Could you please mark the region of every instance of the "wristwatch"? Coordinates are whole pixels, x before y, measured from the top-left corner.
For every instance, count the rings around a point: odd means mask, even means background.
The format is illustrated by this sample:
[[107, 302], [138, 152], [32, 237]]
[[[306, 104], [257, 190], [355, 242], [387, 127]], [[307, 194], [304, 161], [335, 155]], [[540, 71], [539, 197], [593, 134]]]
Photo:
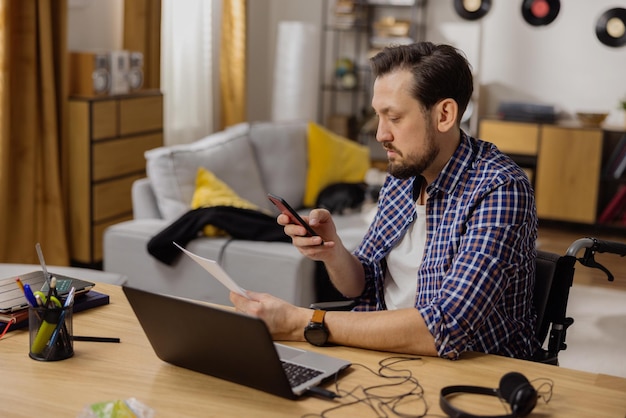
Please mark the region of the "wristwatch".
[[318, 346], [323, 346], [328, 342], [329, 332], [324, 322], [324, 317], [327, 311], [321, 310], [315, 310], [311, 320], [304, 330], [304, 336], [307, 342], [313, 345]]

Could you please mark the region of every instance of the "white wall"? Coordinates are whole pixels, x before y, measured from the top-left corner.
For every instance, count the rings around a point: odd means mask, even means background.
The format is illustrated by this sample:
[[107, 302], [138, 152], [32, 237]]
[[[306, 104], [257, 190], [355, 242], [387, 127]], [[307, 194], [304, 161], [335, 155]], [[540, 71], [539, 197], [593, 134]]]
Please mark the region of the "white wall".
[[123, 12], [124, 0], [68, 0], [68, 50], [121, 50], [123, 43]]
[[623, 116], [617, 107], [620, 99], [626, 98], [626, 47], [612, 48], [604, 45], [597, 40], [595, 33], [596, 20], [605, 11], [614, 7], [626, 7], [626, 2], [611, 0], [562, 0], [560, 14], [550, 25], [539, 27], [530, 26], [521, 17], [520, 1], [494, 1], [490, 12], [481, 20], [472, 22], [466, 21], [457, 16], [453, 9], [451, 1], [429, 1], [429, 39], [435, 42], [447, 42], [465, 50], [477, 73], [477, 78], [481, 86], [481, 113], [491, 114], [495, 112], [500, 101], [507, 100], [529, 101], [556, 105], [568, 116], [572, 117], [576, 111], [587, 110], [611, 111], [610, 122], [623, 125]]
[[[490, 12], [481, 20], [472, 22], [466, 21], [457, 16], [453, 9], [452, 0], [429, 1], [428, 39], [437, 42], [449, 42], [464, 50], [477, 72], [477, 78], [481, 85], [480, 93], [482, 114], [493, 114], [501, 100], [520, 100], [554, 104], [570, 115], [579, 110], [596, 109], [612, 111], [611, 120], [622, 125], [622, 116], [617, 109], [618, 101], [626, 96], [626, 47], [612, 48], [603, 45], [595, 38], [595, 20], [606, 10], [613, 7], [626, 7], [624, 0], [569, 0], [561, 2], [561, 12], [552, 24], [542, 27], [531, 27], [521, 18], [520, 1], [494, 1]], [[322, 12], [322, 0], [249, 0], [248, 115], [249, 120], [262, 120], [270, 118], [273, 71], [277, 23], [282, 20], [300, 20], [320, 24]], [[69, 9], [69, 48], [121, 48], [123, 0], [67, 0], [78, 5]]]
[[[247, 71], [248, 81], [248, 91], [247, 116], [250, 121], [271, 120], [274, 68], [275, 61], [278, 23], [282, 21], [300, 21], [320, 25], [322, 18], [322, 0], [248, 0], [248, 67]], [[317, 83], [318, 77], [316, 68], [313, 77]], [[319, 57], [319, 50], [309, 52]], [[317, 98], [315, 98], [315, 104], [314, 108], [317, 109]]]

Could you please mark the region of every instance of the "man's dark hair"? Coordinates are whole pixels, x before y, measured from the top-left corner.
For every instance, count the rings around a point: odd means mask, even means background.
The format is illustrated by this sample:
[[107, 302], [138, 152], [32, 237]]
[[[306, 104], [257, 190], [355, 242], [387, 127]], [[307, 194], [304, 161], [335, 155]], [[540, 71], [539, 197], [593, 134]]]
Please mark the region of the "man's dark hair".
[[419, 42], [407, 45], [391, 46], [385, 48], [370, 60], [374, 77], [382, 76], [397, 70], [408, 70], [412, 72], [414, 84], [412, 94], [415, 99], [423, 105], [425, 111], [430, 111], [435, 104], [444, 99], [450, 98], [456, 101], [459, 109], [458, 121], [460, 120], [473, 93], [473, 79], [470, 64], [460, 51], [449, 45], [436, 45], [430, 42]]

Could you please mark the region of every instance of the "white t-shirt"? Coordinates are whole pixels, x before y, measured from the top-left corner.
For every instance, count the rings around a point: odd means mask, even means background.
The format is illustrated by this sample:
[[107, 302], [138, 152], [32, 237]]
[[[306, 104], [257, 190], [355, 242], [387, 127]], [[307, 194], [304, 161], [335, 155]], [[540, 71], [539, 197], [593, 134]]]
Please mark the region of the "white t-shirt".
[[416, 220], [412, 223], [404, 236], [396, 246], [390, 252], [387, 256], [387, 268], [385, 276], [384, 291], [385, 302], [388, 310], [413, 307], [415, 306], [415, 302], [417, 286], [417, 272], [421, 264], [423, 257], [426, 239], [426, 205], [416, 205]]

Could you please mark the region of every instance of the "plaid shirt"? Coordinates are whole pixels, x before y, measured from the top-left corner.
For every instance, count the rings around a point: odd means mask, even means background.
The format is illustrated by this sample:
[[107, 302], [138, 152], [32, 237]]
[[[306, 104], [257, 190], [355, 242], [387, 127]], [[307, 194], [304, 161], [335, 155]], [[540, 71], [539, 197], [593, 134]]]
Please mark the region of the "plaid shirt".
[[[534, 333], [536, 317], [533, 305], [534, 268], [537, 222], [534, 194], [528, 179], [521, 169], [493, 145], [470, 137], [462, 132], [460, 145], [435, 181], [428, 186], [426, 245], [422, 263], [416, 275], [416, 306], [434, 337], [439, 356], [457, 358], [463, 351], [476, 351], [528, 359], [540, 345]], [[403, 180], [388, 176], [380, 194], [377, 213], [367, 233], [355, 254], [364, 266], [367, 283], [356, 310], [366, 311], [386, 309], [383, 289], [387, 255], [401, 239], [416, 216], [412, 191], [415, 178]]]

